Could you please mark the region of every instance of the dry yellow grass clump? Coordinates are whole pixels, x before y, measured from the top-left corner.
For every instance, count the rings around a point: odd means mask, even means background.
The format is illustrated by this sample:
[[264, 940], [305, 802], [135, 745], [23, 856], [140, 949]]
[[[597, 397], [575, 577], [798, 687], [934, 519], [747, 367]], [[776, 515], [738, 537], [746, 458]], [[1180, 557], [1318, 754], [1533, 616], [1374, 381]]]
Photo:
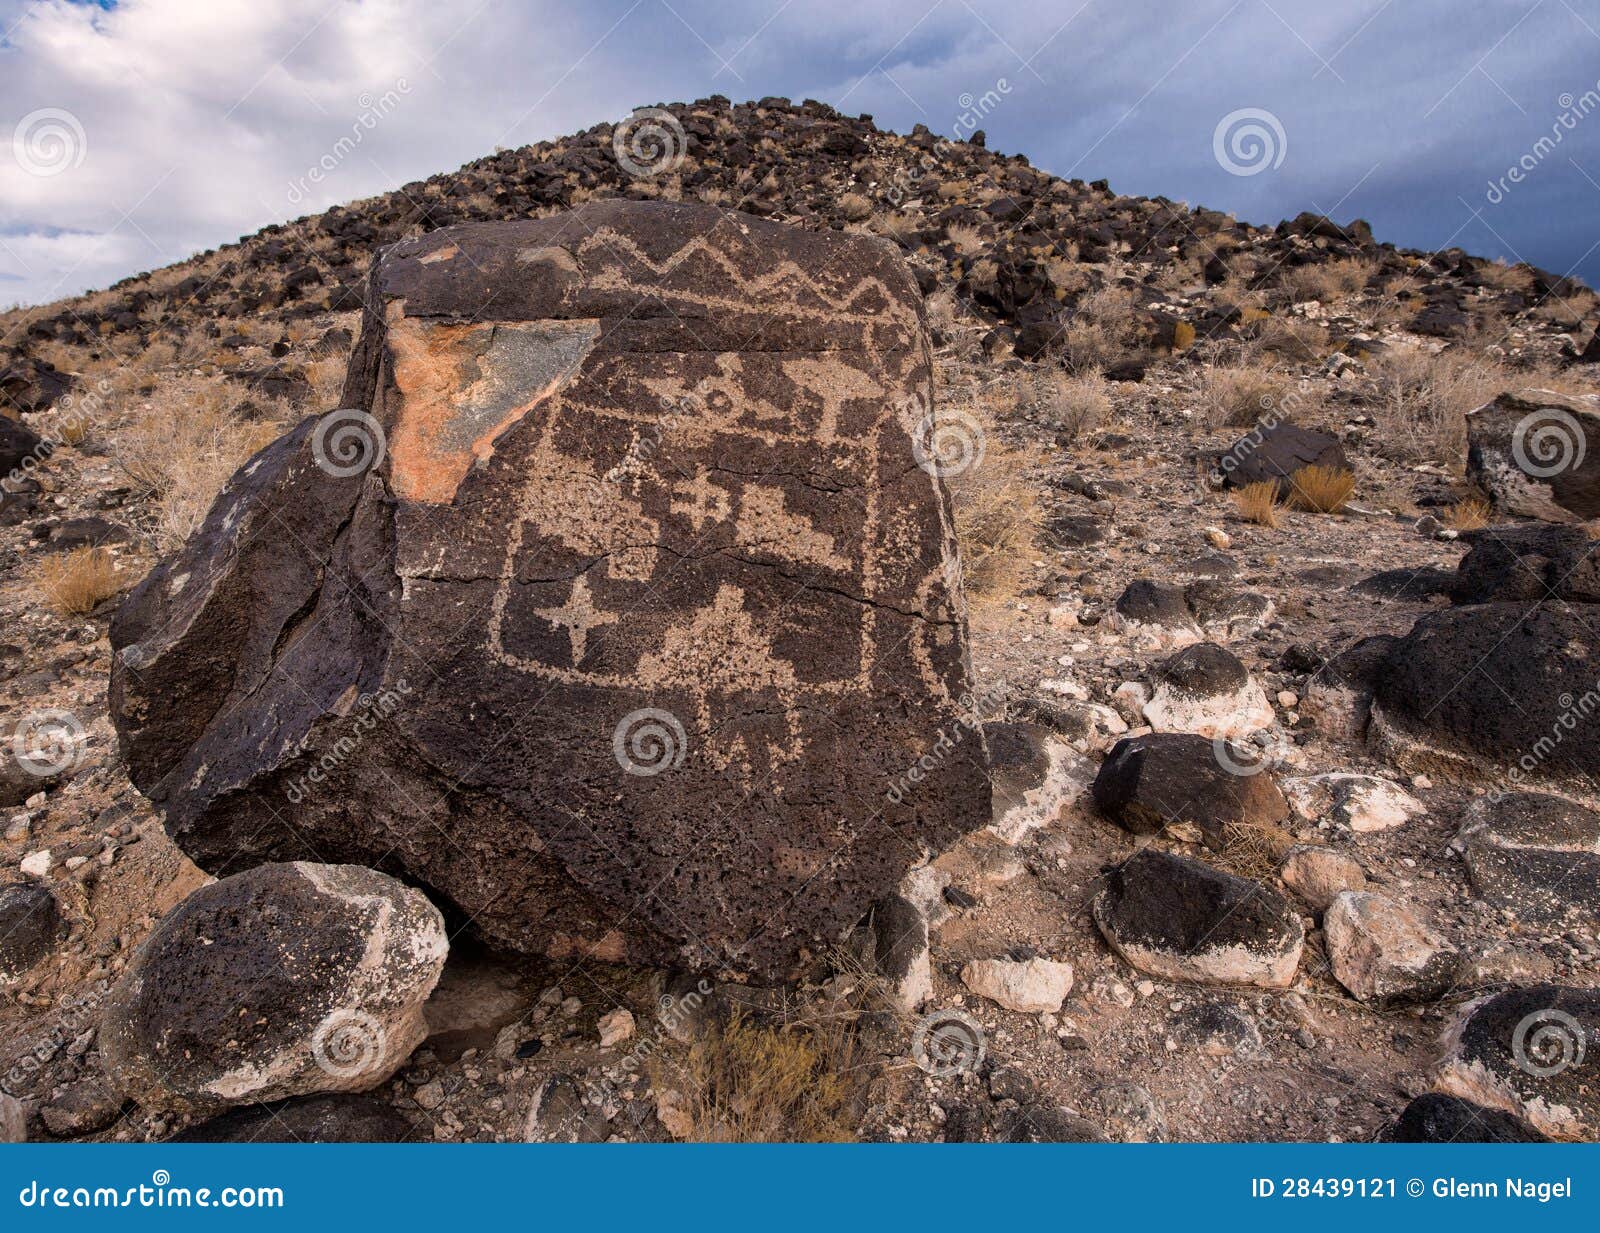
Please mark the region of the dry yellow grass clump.
[[965, 594], [973, 605], [993, 604], [1016, 596], [1037, 557], [1043, 513], [1037, 485], [1025, 478], [1026, 463], [1022, 456], [1004, 447], [991, 436], [981, 459], [958, 474], [947, 475], [959, 545]]
[[1446, 525], [1458, 531], [1476, 530], [1488, 525], [1492, 511], [1490, 503], [1480, 498], [1470, 497], [1457, 503], [1447, 512], [1444, 520]]
[[1356, 485], [1355, 475], [1350, 470], [1331, 466], [1306, 466], [1295, 472], [1289, 479], [1289, 502], [1296, 507], [1313, 512], [1336, 513], [1342, 509], [1353, 493]]
[[736, 1012], [728, 1023], [692, 1044], [681, 1061], [657, 1059], [652, 1067], [655, 1086], [675, 1093], [674, 1133], [691, 1142], [847, 1142], [855, 1139], [855, 1100], [867, 1076], [852, 1019], [840, 1017], [818, 1024], [762, 1025]]
[[1275, 528], [1279, 525], [1278, 514], [1278, 485], [1275, 481], [1265, 480], [1245, 485], [1235, 490], [1232, 495], [1238, 514], [1246, 521], [1270, 528]]
[[164, 549], [178, 545], [196, 529], [223, 485], [249, 457], [276, 438], [285, 427], [279, 418], [248, 419], [242, 414], [247, 395], [237, 384], [220, 377], [183, 376], [158, 378], [149, 402], [134, 413], [115, 436], [115, 456], [122, 469], [155, 498], [156, 536]]
[[1433, 354], [1417, 349], [1387, 349], [1372, 368], [1374, 398], [1370, 408], [1382, 431], [1382, 443], [1403, 458], [1432, 459], [1459, 467], [1464, 462], [1466, 443], [1465, 414], [1493, 398], [1508, 383], [1508, 376], [1494, 361], [1449, 350]]
[[1232, 367], [1213, 367], [1205, 369], [1201, 377], [1200, 393], [1208, 424], [1213, 427], [1253, 427], [1262, 417], [1280, 406], [1291, 384], [1287, 375], [1276, 369], [1259, 365], [1241, 365]]
[[1098, 371], [1090, 370], [1078, 376], [1059, 371], [1043, 370], [1034, 379], [1033, 397], [1041, 418], [1056, 431], [1058, 444], [1071, 445], [1103, 425], [1109, 417], [1113, 406], [1109, 382]]
[[109, 548], [84, 546], [64, 553], [51, 554], [41, 561], [35, 572], [35, 584], [51, 608], [62, 615], [79, 616], [89, 614], [105, 600], [117, 594], [126, 585]]

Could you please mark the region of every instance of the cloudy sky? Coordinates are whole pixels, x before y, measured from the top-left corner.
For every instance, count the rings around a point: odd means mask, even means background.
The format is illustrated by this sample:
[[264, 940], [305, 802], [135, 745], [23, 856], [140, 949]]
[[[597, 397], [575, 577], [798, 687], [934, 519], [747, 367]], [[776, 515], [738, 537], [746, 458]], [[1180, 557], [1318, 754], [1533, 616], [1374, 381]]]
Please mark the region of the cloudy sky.
[[[152, 268], [277, 222], [456, 167], [481, 155], [623, 117], [634, 107], [706, 96], [818, 98], [902, 132], [918, 122], [949, 135], [985, 96], [988, 144], [1066, 177], [1107, 178], [1119, 192], [1164, 195], [1267, 223], [1305, 209], [1370, 220], [1379, 238], [1425, 249], [1452, 245], [1600, 280], [1600, 0], [1187, 0], [1179, 4], [1138, 0], [748, 0], [175, 0], [0, 0], [0, 304], [45, 302]], [[324, 157], [352, 133], [361, 140], [336, 159]], [[335, 165], [314, 184], [307, 173], [327, 161]]]

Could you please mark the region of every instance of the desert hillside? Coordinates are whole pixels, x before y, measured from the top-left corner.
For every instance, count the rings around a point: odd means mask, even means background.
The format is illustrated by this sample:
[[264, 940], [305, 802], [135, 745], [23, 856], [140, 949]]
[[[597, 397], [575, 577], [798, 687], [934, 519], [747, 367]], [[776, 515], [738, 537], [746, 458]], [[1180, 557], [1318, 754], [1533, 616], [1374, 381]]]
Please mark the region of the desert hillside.
[[[507, 151], [74, 299], [0, 314], [0, 1139], [863, 1140], [1593, 1139], [1600, 1126], [1582, 1035], [1600, 1025], [1600, 301], [1589, 287], [1529, 266], [1382, 244], [1358, 221], [1301, 215], [1274, 228], [1186, 204], [1064, 180], [920, 127], [909, 136], [815, 103], [716, 97]], [[702, 216], [693, 207], [750, 215], [722, 263], [727, 318], [694, 322], [730, 338], [747, 315], [778, 340], [706, 348], [743, 354], [748, 384], [779, 389], [760, 356], [805, 347], [885, 360], [872, 390], [901, 392], [930, 377], [935, 408], [916, 429], [925, 473], [884, 553], [910, 556], [929, 575], [912, 602], [896, 595], [873, 619], [936, 627], [913, 671], [965, 680], [962, 757], [982, 758], [983, 817], [959, 816], [975, 781], [918, 798], [955, 756], [942, 726], [920, 763], [882, 788], [922, 851], [858, 924], [814, 915], [832, 944], [720, 939], [696, 962], [671, 912], [598, 941], [582, 933], [629, 874], [583, 873], [585, 890], [524, 935], [496, 866], [512, 859], [488, 830], [474, 857], [488, 872], [465, 873], [411, 829], [431, 816], [501, 822], [506, 777], [569, 774], [532, 761], [395, 813], [402, 837], [370, 848], [348, 837], [369, 796], [316, 794], [260, 759], [279, 710], [245, 708], [234, 726], [205, 709], [230, 637], [281, 603], [261, 660], [314, 644], [324, 605], [355, 614], [341, 636], [353, 656], [390, 617], [437, 583], [440, 608], [477, 580], [493, 515], [458, 541], [365, 529], [394, 499], [441, 506], [489, 471], [492, 449], [346, 497], [295, 484], [289, 455], [329, 411], [373, 405], [378, 347], [414, 345], [396, 301], [424, 303], [480, 280], [495, 300], [502, 233], [462, 225], [523, 220], [521, 249], [600, 301], [636, 254], [616, 241], [550, 258], [565, 218], [590, 239]], [[282, 895], [286, 918], [320, 921], [333, 965], [351, 904], [389, 897], [415, 953], [371, 973], [374, 1001], [355, 1008], [384, 1025], [382, 1057], [319, 1063], [291, 1085], [202, 1100], [141, 1053], [149, 1037], [251, 1064], [250, 974], [204, 956], [206, 912], [245, 919]], [[842, 343], [763, 279], [761, 243], [790, 263], [882, 276], [883, 298]], [[249, 562], [230, 535], [235, 513], [277, 505], [285, 540], [312, 541], [345, 498], [313, 577]], [[315, 704], [379, 732], [421, 703], [388, 675]], [[830, 456], [763, 508], [767, 539], [834, 560], [789, 514], [810, 492], [836, 492]], [[750, 905], [745, 863], [678, 904], [701, 942]], [[609, 634], [575, 593], [548, 610], [573, 667]], [[242, 754], [236, 778], [187, 813], [216, 757], [167, 773], [188, 746], [229, 736]], [[630, 468], [670, 457], [674, 418], [732, 411], [700, 395], [676, 403], [661, 436], [624, 442]], [[155, 663], [161, 626], [192, 619], [185, 586], [232, 596]], [[562, 800], [608, 842], [606, 794], [585, 771]], [[643, 295], [636, 327], [649, 346], [692, 351]], [[861, 738], [861, 764], [840, 763], [840, 780], [894, 763], [889, 732]], [[884, 874], [878, 863], [829, 865], [842, 903]], [[262, 860], [368, 866], [271, 884]], [[335, 572], [365, 551], [384, 577], [330, 596]], [[763, 667], [796, 713], [828, 713], [777, 669]], [[745, 793], [762, 777], [759, 753], [717, 769]], [[745, 648], [737, 615], [719, 609], [706, 637]], [[359, 740], [320, 765], [338, 782], [364, 756]], [[676, 643], [681, 661], [709, 679], [721, 658]], [[397, 796], [431, 790], [443, 764], [393, 783]], [[949, 506], [959, 565], [941, 556], [938, 512]], [[828, 784], [786, 784], [784, 798], [832, 802]], [[581, 313], [538, 336], [574, 347]], [[172, 998], [152, 1005], [130, 991], [129, 971]]]

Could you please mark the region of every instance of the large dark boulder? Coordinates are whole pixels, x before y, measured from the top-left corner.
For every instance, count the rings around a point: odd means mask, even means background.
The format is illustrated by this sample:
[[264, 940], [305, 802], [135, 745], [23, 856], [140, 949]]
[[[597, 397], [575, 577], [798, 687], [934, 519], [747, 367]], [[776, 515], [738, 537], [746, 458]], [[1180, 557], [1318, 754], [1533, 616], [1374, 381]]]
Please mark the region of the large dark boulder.
[[74, 378], [61, 372], [48, 362], [25, 356], [16, 358], [0, 369], [0, 414], [13, 415], [46, 411], [71, 389]]
[[411, 1141], [420, 1137], [401, 1113], [371, 1096], [352, 1094], [323, 1094], [230, 1110], [178, 1133], [171, 1141], [185, 1143], [382, 1143]]
[[1471, 777], [1490, 775], [1515, 785], [1567, 787], [1587, 796], [1600, 787], [1600, 743], [1590, 738], [1583, 725], [1594, 701], [1584, 702], [1600, 677], [1600, 650], [1592, 608], [1553, 601], [1540, 604], [1498, 603], [1457, 607], [1423, 617], [1391, 650], [1377, 679], [1368, 738], [1404, 768]]
[[1520, 1118], [1499, 1109], [1485, 1107], [1458, 1097], [1430, 1091], [1413, 1099], [1381, 1137], [1387, 1142], [1405, 1143], [1540, 1143], [1550, 1141]]
[[1098, 809], [1121, 827], [1136, 834], [1165, 834], [1185, 841], [1202, 841], [1215, 848], [1223, 847], [1232, 826], [1260, 827], [1280, 824], [1289, 817], [1289, 808], [1270, 768], [1253, 747], [1240, 746], [1223, 739], [1182, 732], [1155, 732], [1119, 740], [1102, 764], [1090, 791]]
[[1231, 445], [1215, 463], [1225, 487], [1236, 488], [1259, 482], [1274, 481], [1283, 495], [1289, 494], [1291, 476], [1307, 466], [1316, 466], [1349, 472], [1351, 466], [1338, 439], [1331, 434], [1283, 420], [1260, 424]]
[[1600, 542], [1580, 527], [1542, 524], [1514, 524], [1485, 528], [1472, 534], [1471, 548], [1461, 561], [1449, 592], [1455, 603], [1525, 602], [1533, 604], [1553, 597], [1576, 603], [1600, 603]]
[[1290, 903], [1274, 890], [1196, 861], [1154, 848], [1145, 848], [1107, 874], [1105, 886], [1093, 902], [1093, 918], [1109, 945], [1132, 966], [1167, 980], [1284, 988], [1292, 984], [1304, 944], [1304, 928]]
[[1474, 800], [1466, 810], [1454, 845], [1463, 853], [1475, 893], [1524, 922], [1542, 925], [1571, 924], [1593, 935], [1600, 927], [1600, 813], [1555, 795], [1525, 792], [1495, 793]]
[[[237, 474], [194, 539], [129, 598], [113, 627], [112, 710], [130, 772], [184, 850], [208, 870], [303, 856], [382, 865], [446, 896], [493, 942], [523, 950], [782, 975], [844, 936], [919, 856], [990, 820], [982, 738], [961, 732], [967, 644], [942, 470], [960, 464], [960, 441], [927, 432], [931, 378], [920, 294], [895, 247], [874, 237], [808, 232], [705, 206], [604, 200], [547, 220], [457, 226], [390, 247], [377, 264], [340, 411], [302, 424]], [[886, 792], [916, 766], [916, 782], [894, 800]]]
[[1492, 497], [1497, 510], [1563, 524], [1600, 517], [1600, 396], [1579, 397], [1533, 388], [1507, 392], [1467, 415], [1468, 444], [1467, 477]]
[[41, 459], [49, 454], [49, 446], [27, 425], [0, 413], [0, 476], [10, 476], [16, 474], [28, 458]]

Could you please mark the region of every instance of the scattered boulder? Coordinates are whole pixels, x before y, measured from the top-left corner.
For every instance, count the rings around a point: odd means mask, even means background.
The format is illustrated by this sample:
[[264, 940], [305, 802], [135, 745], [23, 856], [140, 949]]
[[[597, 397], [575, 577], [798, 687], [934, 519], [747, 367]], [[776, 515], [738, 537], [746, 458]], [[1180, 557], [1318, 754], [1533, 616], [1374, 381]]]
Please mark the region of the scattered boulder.
[[173, 1143], [383, 1143], [412, 1141], [419, 1136], [401, 1112], [371, 1096], [343, 1093], [310, 1096], [229, 1110], [213, 1118], [190, 1127], [172, 1137]]
[[1279, 878], [1317, 912], [1325, 910], [1341, 892], [1363, 890], [1367, 884], [1366, 874], [1360, 863], [1353, 858], [1330, 848], [1318, 845], [1296, 844], [1289, 848], [1281, 860], [1278, 871]]
[[1467, 478], [1491, 497], [1497, 510], [1562, 524], [1600, 518], [1600, 396], [1570, 396], [1548, 390], [1528, 388], [1504, 393], [1466, 416], [1468, 440]]
[[1445, 1093], [1430, 1092], [1414, 1098], [1382, 1136], [1385, 1141], [1400, 1143], [1525, 1143], [1550, 1142], [1547, 1138], [1519, 1117], [1500, 1109], [1485, 1107]]
[[1341, 772], [1285, 779], [1282, 790], [1297, 814], [1311, 822], [1327, 821], [1356, 833], [1367, 833], [1395, 829], [1426, 810], [1423, 803], [1391, 781], [1377, 776]]
[[781, 225], [707, 205], [614, 199], [549, 218], [445, 227], [388, 247], [376, 265], [339, 412], [304, 421], [236, 474], [195, 537], [130, 595], [113, 626], [112, 712], [132, 780], [158, 807], [175, 842], [204, 869], [304, 856], [393, 865], [451, 899], [492, 942], [526, 952], [792, 976], [809, 953], [838, 944], [925, 848], [938, 852], [991, 817], [983, 742], [965, 732], [967, 657], [943, 467], [958, 464], [927, 428], [931, 376], [921, 294], [894, 245], [875, 237]]
[[27, 355], [15, 358], [0, 371], [0, 414], [12, 418], [20, 414], [47, 411], [72, 388], [73, 378], [47, 362]]
[[1034, 831], [1052, 824], [1084, 791], [1091, 777], [1086, 763], [1063, 738], [1036, 724], [996, 722], [984, 725], [984, 738], [990, 759], [993, 803], [990, 831], [1007, 844], [1015, 844]]
[[0, 476], [9, 477], [14, 475], [27, 459], [45, 457], [50, 451], [41, 438], [24, 424], [0, 413]]
[[1550, 598], [1585, 604], [1600, 604], [1600, 542], [1581, 527], [1543, 524], [1522, 524], [1487, 528], [1473, 533], [1470, 549], [1460, 562], [1449, 591], [1453, 602], [1460, 604], [1508, 603], [1538, 603]]
[[1192, 733], [1151, 733], [1119, 740], [1102, 765], [1092, 785], [1093, 802], [1106, 817], [1134, 834], [1165, 834], [1184, 842], [1203, 842], [1215, 849], [1223, 846], [1231, 826], [1261, 827], [1277, 825], [1289, 818], [1289, 808], [1271, 770], [1245, 750]]
[[1254, 592], [1241, 592], [1222, 580], [1204, 579], [1182, 586], [1141, 577], [1129, 583], [1114, 604], [1106, 620], [1107, 627], [1128, 637], [1138, 647], [1155, 650], [1177, 649], [1208, 639], [1215, 641], [1228, 641], [1247, 636], [1262, 627], [1273, 616], [1274, 606], [1266, 597]]
[[1446, 1034], [1445, 1055], [1436, 1072], [1436, 1086], [1445, 1093], [1520, 1117], [1553, 1139], [1593, 1141], [1600, 1128], [1600, 991], [1542, 985], [1506, 991], [1465, 1005]]
[[200, 888], [160, 923], [108, 996], [99, 1035], [101, 1055], [116, 1087], [146, 1107], [200, 1112], [324, 1091], [358, 1091], [374, 1087], [392, 1074], [427, 1034], [422, 1007], [440, 974], [447, 950], [443, 918], [424, 896], [371, 869], [298, 863], [259, 866]]
[[96, 1073], [81, 1078], [69, 1084], [40, 1108], [40, 1118], [49, 1132], [59, 1138], [76, 1138], [94, 1134], [109, 1128], [120, 1119], [126, 1102], [121, 1094], [113, 1089], [103, 1075]]
[[1302, 715], [1313, 720], [1319, 732], [1328, 736], [1358, 742], [1364, 738], [1369, 721], [1371, 704], [1380, 674], [1399, 640], [1392, 635], [1375, 635], [1358, 641], [1333, 656], [1317, 668], [1302, 693], [1300, 708]]
[[1554, 795], [1516, 792], [1479, 797], [1468, 805], [1455, 844], [1463, 853], [1475, 893], [1529, 923], [1544, 925], [1572, 924], [1600, 930], [1600, 813]]
[[1600, 740], [1566, 739], [1575, 689], [1588, 688], [1600, 675], [1600, 650], [1594, 618], [1583, 609], [1552, 600], [1530, 609], [1526, 604], [1490, 604], [1453, 608], [1423, 617], [1391, 652], [1379, 679], [1367, 738], [1378, 751], [1408, 771], [1480, 778], [1516, 767], [1512, 777], [1519, 785], [1560, 788], [1570, 784], [1581, 794], [1600, 781]]
[[1071, 964], [1040, 958], [1018, 960], [1004, 958], [971, 961], [964, 965], [960, 974], [962, 982], [973, 992], [997, 1003], [1006, 1009], [1022, 1013], [1057, 1012], [1072, 988], [1074, 975]]
[[927, 918], [915, 904], [900, 894], [886, 896], [874, 906], [870, 919], [872, 969], [886, 982], [891, 999], [902, 1013], [912, 1014], [932, 998], [933, 990]]
[[1346, 890], [1336, 895], [1324, 914], [1323, 925], [1331, 967], [1337, 980], [1358, 1000], [1379, 1005], [1421, 1001], [1437, 997], [1448, 989], [1458, 968], [1458, 957], [1408, 908], [1383, 895], [1371, 892]]
[[1107, 875], [1106, 885], [1093, 902], [1093, 917], [1111, 947], [1135, 968], [1167, 979], [1212, 984], [1237, 984], [1286, 989], [1293, 981], [1305, 940], [1301, 921], [1284, 898], [1270, 889], [1187, 858], [1146, 847]]
[[1144, 718], [1156, 732], [1186, 732], [1214, 738], [1243, 736], [1272, 724], [1276, 716], [1263, 690], [1236, 656], [1214, 643], [1203, 642], [1189, 646], [1168, 658], [1155, 669], [1155, 688], [1151, 698], [1142, 709]]
[[1259, 1028], [1251, 1018], [1240, 1010], [1223, 1002], [1210, 1000], [1200, 1000], [1187, 1004], [1173, 1016], [1172, 1027], [1175, 1038], [1181, 1043], [1208, 1057], [1259, 1056], [1264, 1048]]
[[50, 955], [66, 930], [57, 901], [48, 888], [39, 883], [31, 881], [0, 886], [0, 981], [14, 980]]
[[1344, 471], [1353, 470], [1338, 439], [1329, 433], [1303, 427], [1286, 420], [1259, 424], [1228, 448], [1217, 460], [1216, 467], [1224, 487], [1237, 488], [1260, 482], [1276, 482], [1281, 496], [1288, 497], [1293, 476], [1304, 467], [1315, 466]]

